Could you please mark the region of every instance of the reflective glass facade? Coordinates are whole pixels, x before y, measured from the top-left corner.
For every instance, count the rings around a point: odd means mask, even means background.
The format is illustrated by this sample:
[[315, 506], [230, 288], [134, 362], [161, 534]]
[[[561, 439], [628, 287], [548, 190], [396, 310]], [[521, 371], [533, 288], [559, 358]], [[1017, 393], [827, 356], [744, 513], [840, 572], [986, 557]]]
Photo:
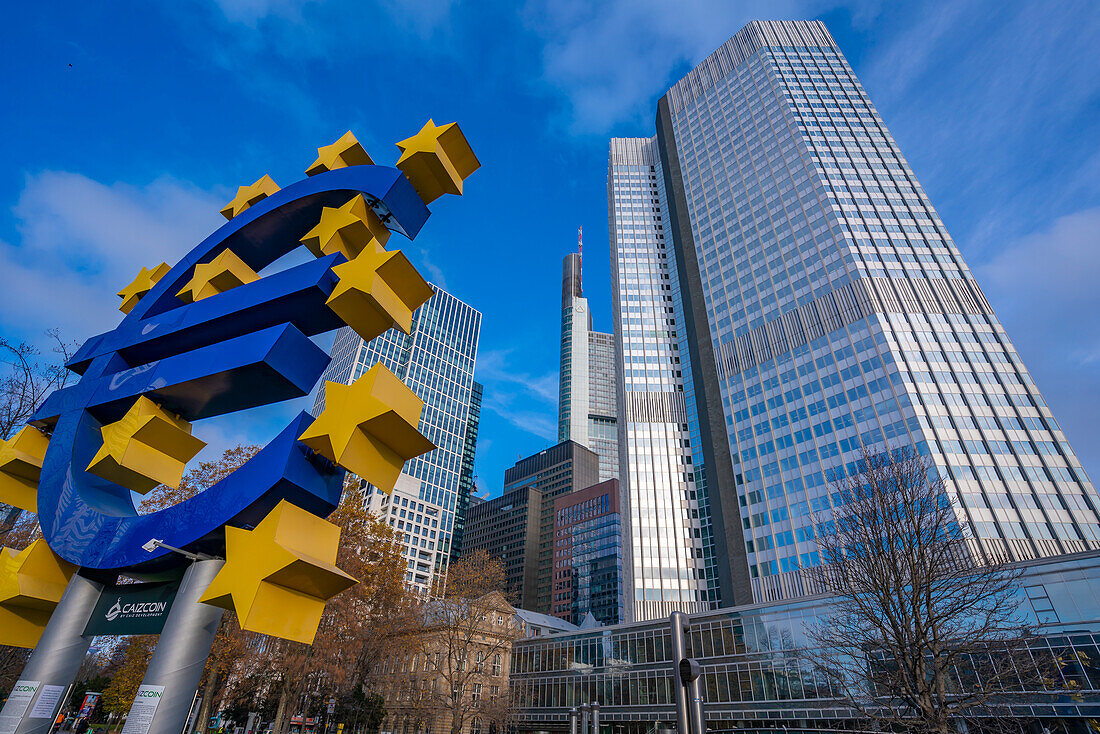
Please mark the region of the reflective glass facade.
[[[708, 730], [715, 731], [862, 729], [845, 707], [830, 699], [832, 693], [800, 651], [806, 644], [805, 628], [825, 610], [826, 599], [818, 597], [759, 605], [750, 605], [691, 615], [686, 652], [702, 665], [703, 707]], [[568, 709], [593, 700], [601, 703], [601, 720], [617, 734], [652, 732], [654, 724], [674, 730], [673, 664], [668, 620], [655, 620], [592, 630], [582, 630], [519, 641], [513, 646], [511, 683], [522, 706], [517, 718], [519, 732], [568, 730]], [[1027, 562], [1019, 583], [1022, 619], [1036, 627], [1037, 637], [1030, 646], [1032, 654], [1052, 674], [1042, 689], [1007, 697], [1015, 717], [1043, 719], [1053, 729], [1055, 719], [1094, 718], [1100, 713], [1100, 552]]]
[[664, 178], [654, 137], [611, 140], [608, 175], [608, 199], [617, 365], [622, 379], [618, 391], [618, 425], [624, 534], [624, 565], [627, 619], [661, 618], [676, 610], [699, 611], [718, 604], [716, 561], [707, 497], [702, 484], [702, 463], [696, 461], [692, 440], [698, 428], [685, 396], [685, 372], [689, 369], [687, 351], [681, 347], [684, 337], [676, 265], [666, 233]]
[[700, 354], [693, 381], [696, 407], [720, 400], [724, 436], [705, 460], [730, 469], [731, 482], [711, 482], [710, 498], [736, 494], [740, 512], [727, 512], [718, 534], [742, 531], [755, 601], [810, 594], [799, 569], [818, 564], [812, 515], [833, 509], [832, 481], [852, 471], [863, 446], [878, 450], [909, 445], [929, 457], [955, 496], [981, 550], [1014, 560], [1100, 548], [1100, 518], [1095, 490], [988, 302], [892, 137], [824, 25], [818, 22], [753, 22], [711, 55], [668, 92], [659, 105], [657, 122], [672, 229], [668, 233], [678, 261], [691, 267], [680, 273], [684, 317], [697, 316], [691, 339]]
[[553, 586], [552, 614], [579, 626], [589, 613], [599, 624], [610, 625], [623, 622], [622, 569], [622, 528], [619, 499], [619, 481], [612, 479], [581, 490], [560, 496], [554, 502], [555, 523], [554, 527]]
[[[380, 361], [425, 402], [418, 429], [437, 446], [435, 450], [406, 462], [402, 476], [410, 478], [417, 486], [408, 491], [423, 501], [442, 508], [438, 546], [443, 560], [449, 558], [457, 511], [465, 511], [472, 482], [472, 474], [463, 482], [463, 455], [472, 455], [472, 447], [467, 446], [474, 387], [473, 377], [481, 320], [480, 312], [438, 287], [433, 285], [437, 293], [414, 313], [410, 335], [393, 328], [366, 344], [347, 327], [337, 333], [332, 352], [332, 360], [323, 380], [350, 383]], [[319, 390], [314, 414], [323, 409], [324, 392]], [[462, 492], [467, 493], [462, 503], [458, 499]]]

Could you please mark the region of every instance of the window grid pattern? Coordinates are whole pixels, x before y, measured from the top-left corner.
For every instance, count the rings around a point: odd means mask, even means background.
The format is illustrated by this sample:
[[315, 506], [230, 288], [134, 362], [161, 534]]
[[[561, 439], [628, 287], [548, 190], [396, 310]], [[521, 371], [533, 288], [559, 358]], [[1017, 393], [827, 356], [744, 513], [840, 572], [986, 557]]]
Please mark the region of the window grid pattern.
[[[927, 197], [843, 56], [834, 45], [751, 48], [742, 44], [743, 60], [693, 86], [693, 94], [672, 117], [719, 374], [755, 596], [761, 601], [806, 593], [799, 569], [818, 564], [813, 516], [835, 507], [830, 482], [854, 471], [862, 445], [878, 449], [911, 446], [930, 458], [960, 502], [966, 523], [987, 550], [1015, 560], [1100, 547], [1100, 525], [1095, 490]], [[755, 344], [789, 313], [855, 286], [875, 292], [875, 313], [839, 319], [838, 327], [792, 349], [749, 350], [770, 359], [730, 360], [736, 342]], [[820, 24], [779, 23], [782, 37], [828, 34]]]
[[682, 308], [675, 292], [675, 263], [666, 247], [664, 178], [653, 139], [612, 139], [609, 159], [608, 192], [617, 362], [623, 383], [618, 394], [618, 426], [624, 524], [624, 589], [633, 589], [633, 598], [626, 598], [626, 618], [639, 620], [666, 617], [673, 610], [698, 611], [716, 605], [713, 542], [703, 542], [711, 538], [706, 500], [696, 483], [697, 465], [692, 448], [692, 436], [698, 437], [698, 427], [691, 428], [684, 400], [687, 351], [681, 348]]
[[[414, 492], [421, 500], [441, 507], [439, 550], [444, 561], [449, 558], [462, 477], [463, 461], [473, 387], [473, 377], [481, 320], [480, 312], [433, 284], [436, 294], [414, 312], [410, 334], [392, 329], [366, 343], [348, 328], [341, 329], [334, 342], [333, 359], [323, 379], [351, 383], [377, 363], [381, 363], [398, 377], [424, 402], [418, 429], [438, 447], [405, 463], [402, 475], [419, 481], [419, 490]], [[314, 413], [323, 408], [323, 394], [321, 390]], [[352, 368], [348, 368], [348, 354], [355, 354]]]

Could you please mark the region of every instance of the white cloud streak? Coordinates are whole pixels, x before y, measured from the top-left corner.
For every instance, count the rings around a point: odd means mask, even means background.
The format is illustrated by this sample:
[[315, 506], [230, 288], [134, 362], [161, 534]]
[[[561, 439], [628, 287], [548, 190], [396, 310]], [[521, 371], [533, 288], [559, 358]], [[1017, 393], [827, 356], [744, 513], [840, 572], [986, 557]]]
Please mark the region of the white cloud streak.
[[142, 187], [122, 183], [104, 184], [77, 173], [61, 171], [45, 171], [28, 177], [14, 211], [22, 239], [17, 243], [0, 242], [0, 306], [5, 332], [30, 338], [51, 327], [61, 328], [66, 338], [83, 338], [110, 328], [121, 318], [115, 293], [131, 281], [142, 266], [151, 267], [165, 260], [171, 265], [220, 224], [219, 209], [227, 197], [169, 177], [161, 177]]

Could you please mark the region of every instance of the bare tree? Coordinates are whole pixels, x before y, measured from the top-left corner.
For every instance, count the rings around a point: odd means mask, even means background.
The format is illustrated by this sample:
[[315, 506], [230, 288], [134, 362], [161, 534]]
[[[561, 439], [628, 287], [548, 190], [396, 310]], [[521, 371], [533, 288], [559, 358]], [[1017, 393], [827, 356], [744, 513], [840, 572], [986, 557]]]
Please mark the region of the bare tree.
[[833, 488], [839, 501], [831, 518], [815, 518], [822, 564], [808, 572], [833, 599], [828, 614], [808, 630], [809, 660], [832, 694], [865, 716], [894, 730], [946, 733], [954, 730], [952, 720], [989, 712], [989, 704], [1006, 691], [1034, 690], [1042, 675], [1039, 664], [1027, 654], [1028, 629], [1019, 616], [1018, 571], [994, 561], [974, 557], [956, 506], [928, 462], [908, 449], [879, 455], [864, 449], [860, 474], [840, 480]]
[[[16, 343], [0, 336], [0, 361], [2, 373], [0, 377], [0, 440], [7, 440], [17, 433], [27, 422], [49, 394], [65, 386], [71, 374], [64, 365], [76, 350], [76, 345], [65, 342], [57, 329], [46, 330], [46, 335], [54, 345], [52, 350], [57, 358], [43, 362], [39, 348], [26, 343]], [[18, 521], [22, 513], [20, 509], [0, 504], [0, 535], [6, 535]]]
[[408, 717], [417, 723], [417, 730], [444, 731], [457, 734], [472, 730], [487, 734], [490, 726], [502, 731], [510, 716], [508, 678], [512, 643], [523, 634], [514, 611], [500, 590], [504, 585], [504, 572], [500, 561], [479, 550], [449, 565], [445, 594], [425, 601], [421, 608], [421, 624], [407, 635], [416, 642], [390, 657], [388, 668], [394, 673], [386, 694], [386, 709], [395, 719]]
[[55, 390], [65, 386], [70, 376], [64, 365], [75, 351], [75, 345], [65, 342], [57, 329], [50, 329], [45, 334], [53, 344], [52, 350], [58, 357], [42, 362], [39, 348], [26, 343], [16, 343], [0, 337], [0, 360], [3, 364], [4, 375], [0, 380], [0, 440], [8, 439], [24, 426], [46, 397]]

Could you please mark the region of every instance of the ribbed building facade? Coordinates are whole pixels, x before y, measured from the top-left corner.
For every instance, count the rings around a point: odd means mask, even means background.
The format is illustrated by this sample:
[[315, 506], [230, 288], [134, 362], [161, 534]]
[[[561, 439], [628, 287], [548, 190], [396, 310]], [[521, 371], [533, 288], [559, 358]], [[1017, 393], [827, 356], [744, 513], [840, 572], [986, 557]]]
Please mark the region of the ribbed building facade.
[[[434, 285], [436, 294], [414, 312], [410, 335], [393, 328], [367, 343], [347, 327], [337, 332], [332, 351], [332, 360], [322, 380], [350, 384], [379, 361], [390, 370], [425, 402], [418, 429], [438, 447], [434, 450], [405, 463], [400, 483], [407, 493], [442, 509], [436, 542], [440, 563], [436, 571], [441, 572], [451, 555], [453, 536], [464, 520], [457, 514], [465, 512], [473, 484], [472, 460], [480, 408], [473, 378], [481, 321], [481, 312]], [[324, 408], [324, 390], [319, 390], [313, 414], [318, 414]]]
[[[752, 22], [668, 91], [658, 104], [657, 138], [611, 142], [612, 172], [618, 151], [655, 146], [648, 214], [660, 213], [667, 271], [680, 295], [670, 304], [680, 332], [686, 324], [693, 373], [682, 382], [685, 394], [694, 389], [714, 536], [726, 541], [729, 579], [717, 568], [724, 604], [780, 599], [810, 593], [800, 569], [818, 564], [813, 517], [832, 512], [834, 481], [856, 471], [860, 451], [911, 447], [929, 458], [953, 495], [978, 551], [1018, 560], [1100, 547], [1100, 521], [1095, 490], [975, 279], [883, 122], [824, 25], [818, 22]], [[682, 348], [655, 367], [661, 372], [682, 371]], [[639, 343], [623, 337], [625, 368], [629, 375]], [[669, 339], [657, 333], [641, 340], [657, 350]], [[739, 577], [747, 570], [753, 593], [746, 599]], [[612, 191], [612, 212], [628, 200]], [[744, 534], [743, 553], [733, 548], [736, 535]]]
[[621, 379], [618, 386], [618, 424], [624, 541], [625, 616], [631, 620], [662, 618], [677, 610], [695, 612], [717, 607], [722, 597], [719, 583], [730, 573], [719, 574], [719, 564], [728, 558], [724, 545], [717, 547], [692, 382], [688, 341], [671, 238], [666, 234], [668, 205], [665, 201], [665, 184], [655, 138], [612, 139], [608, 175], [609, 220], [617, 364]]

